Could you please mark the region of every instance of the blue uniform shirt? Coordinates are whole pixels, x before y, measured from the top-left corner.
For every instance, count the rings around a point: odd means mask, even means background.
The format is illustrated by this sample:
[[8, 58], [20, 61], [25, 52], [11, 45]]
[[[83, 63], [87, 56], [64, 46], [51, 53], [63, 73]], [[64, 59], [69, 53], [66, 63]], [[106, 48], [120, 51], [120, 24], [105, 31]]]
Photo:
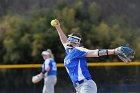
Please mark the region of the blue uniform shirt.
[[69, 75], [74, 85], [77, 81], [78, 81], [82, 80], [86, 78], [90, 78], [91, 80], [91, 76], [88, 70], [86, 57], [87, 51], [87, 49], [82, 47], [76, 47], [71, 50], [69, 48], [65, 48], [66, 52], [66, 56], [64, 60], [64, 64]]
[[55, 59], [49, 58], [45, 60], [42, 66], [42, 71], [43, 71], [48, 67], [50, 67], [50, 70], [44, 74], [46, 75], [44, 76], [57, 75], [57, 71], [56, 62], [53, 60]]

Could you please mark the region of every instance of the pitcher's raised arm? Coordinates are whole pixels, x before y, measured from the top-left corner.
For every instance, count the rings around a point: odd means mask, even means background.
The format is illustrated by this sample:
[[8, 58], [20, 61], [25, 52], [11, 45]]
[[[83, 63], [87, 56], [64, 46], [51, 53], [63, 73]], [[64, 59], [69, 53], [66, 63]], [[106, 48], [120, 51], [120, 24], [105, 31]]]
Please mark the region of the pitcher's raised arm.
[[61, 42], [65, 48], [67, 42], [67, 38], [63, 31], [62, 31], [59, 21], [56, 19], [55, 19], [57, 23], [57, 25], [55, 27], [57, 31], [60, 38]]

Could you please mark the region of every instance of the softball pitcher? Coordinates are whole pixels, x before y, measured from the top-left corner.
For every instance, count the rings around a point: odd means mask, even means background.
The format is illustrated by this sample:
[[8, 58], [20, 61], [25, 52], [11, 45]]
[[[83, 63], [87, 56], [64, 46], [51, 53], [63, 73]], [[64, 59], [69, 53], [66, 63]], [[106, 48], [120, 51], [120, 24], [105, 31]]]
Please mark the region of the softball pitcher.
[[68, 39], [66, 36], [63, 32], [60, 25], [59, 21], [55, 19], [55, 20], [57, 23], [57, 25], [55, 27], [57, 31], [60, 38], [61, 42], [63, 45], [65, 49], [66, 55], [64, 59], [64, 64], [67, 71], [76, 90], [76, 93], [97, 93], [97, 88], [96, 84], [92, 79], [87, 66], [87, 62], [86, 58], [89, 57], [98, 57], [106, 55], [118, 54], [120, 51], [120, 47], [113, 49], [104, 49], [98, 50], [100, 49], [95, 50], [85, 49], [87, 48], [80, 47], [81, 36], [78, 34], [73, 33], [69, 35], [68, 34]]

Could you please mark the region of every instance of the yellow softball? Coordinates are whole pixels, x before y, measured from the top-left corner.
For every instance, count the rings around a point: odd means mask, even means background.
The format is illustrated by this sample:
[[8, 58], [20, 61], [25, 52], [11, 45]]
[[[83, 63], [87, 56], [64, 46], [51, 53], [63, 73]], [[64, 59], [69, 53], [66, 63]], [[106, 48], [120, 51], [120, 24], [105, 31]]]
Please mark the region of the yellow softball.
[[51, 26], [55, 27], [57, 24], [56, 20], [52, 20], [51, 22]]

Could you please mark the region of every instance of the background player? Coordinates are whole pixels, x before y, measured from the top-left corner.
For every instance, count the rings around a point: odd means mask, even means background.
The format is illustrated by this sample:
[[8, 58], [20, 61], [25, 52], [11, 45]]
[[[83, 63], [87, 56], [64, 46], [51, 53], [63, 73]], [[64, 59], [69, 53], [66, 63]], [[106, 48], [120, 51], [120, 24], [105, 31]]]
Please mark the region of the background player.
[[35, 76], [34, 75], [32, 79], [33, 83], [37, 83], [42, 80], [43, 76], [44, 78], [44, 82], [43, 91], [41, 92], [46, 93], [54, 93], [54, 87], [57, 81], [57, 75], [56, 77], [57, 73], [56, 61], [55, 63], [53, 55], [50, 49], [46, 50], [48, 51], [43, 51], [41, 54], [44, 60], [45, 60], [42, 66], [42, 72], [39, 74]]

